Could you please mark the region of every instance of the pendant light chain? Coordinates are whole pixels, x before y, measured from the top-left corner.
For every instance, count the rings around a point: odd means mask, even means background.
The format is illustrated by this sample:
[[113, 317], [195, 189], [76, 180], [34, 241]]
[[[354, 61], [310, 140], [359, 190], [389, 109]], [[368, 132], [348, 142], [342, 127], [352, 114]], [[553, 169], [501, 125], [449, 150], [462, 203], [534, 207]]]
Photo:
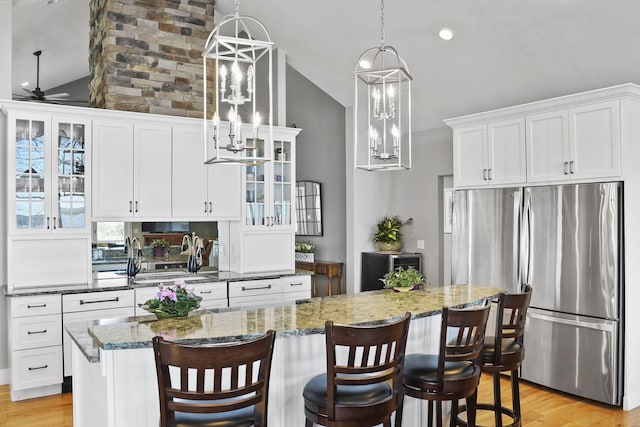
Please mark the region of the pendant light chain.
[[381, 4], [380, 8], [381, 12], [381, 47], [384, 47], [385, 41], [384, 22], [384, 0], [381, 0]]

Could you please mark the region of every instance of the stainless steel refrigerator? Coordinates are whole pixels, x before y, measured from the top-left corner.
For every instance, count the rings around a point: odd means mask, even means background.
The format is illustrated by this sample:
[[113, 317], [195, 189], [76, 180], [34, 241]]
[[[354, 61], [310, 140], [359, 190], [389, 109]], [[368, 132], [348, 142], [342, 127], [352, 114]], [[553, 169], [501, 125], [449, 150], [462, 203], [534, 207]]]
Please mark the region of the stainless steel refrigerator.
[[496, 189], [463, 190], [454, 192], [452, 240], [452, 282], [456, 284], [487, 285], [498, 286], [516, 292], [528, 283], [533, 289], [525, 333], [526, 356], [521, 369], [522, 378], [554, 389], [606, 403], [619, 406], [622, 398], [622, 279], [622, 183], [606, 183]]

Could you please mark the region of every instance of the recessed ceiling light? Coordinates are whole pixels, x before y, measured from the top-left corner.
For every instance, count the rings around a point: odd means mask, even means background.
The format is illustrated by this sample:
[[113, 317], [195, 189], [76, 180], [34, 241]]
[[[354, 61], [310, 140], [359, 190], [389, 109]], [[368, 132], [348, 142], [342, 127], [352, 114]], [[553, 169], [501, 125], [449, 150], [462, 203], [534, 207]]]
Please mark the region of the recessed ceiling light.
[[444, 40], [448, 41], [452, 39], [453, 39], [453, 31], [447, 28], [444, 28], [440, 30], [438, 34], [441, 39]]
[[30, 84], [28, 83], [30, 82], [26, 81], [22, 83], [21, 86], [24, 87], [28, 86]]
[[45, 4], [53, 4], [57, 2], [59, 0], [45, 0]]

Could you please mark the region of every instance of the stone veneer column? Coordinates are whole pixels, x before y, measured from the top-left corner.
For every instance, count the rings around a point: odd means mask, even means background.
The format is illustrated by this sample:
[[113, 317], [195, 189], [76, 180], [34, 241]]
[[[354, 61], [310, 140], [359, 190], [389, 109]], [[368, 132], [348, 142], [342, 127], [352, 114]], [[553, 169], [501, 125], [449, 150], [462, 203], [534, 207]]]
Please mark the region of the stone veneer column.
[[90, 53], [89, 58], [91, 74], [90, 91], [90, 105], [100, 108], [192, 117], [202, 117], [203, 106], [202, 51], [207, 38], [214, 25], [214, 0], [90, 0]]

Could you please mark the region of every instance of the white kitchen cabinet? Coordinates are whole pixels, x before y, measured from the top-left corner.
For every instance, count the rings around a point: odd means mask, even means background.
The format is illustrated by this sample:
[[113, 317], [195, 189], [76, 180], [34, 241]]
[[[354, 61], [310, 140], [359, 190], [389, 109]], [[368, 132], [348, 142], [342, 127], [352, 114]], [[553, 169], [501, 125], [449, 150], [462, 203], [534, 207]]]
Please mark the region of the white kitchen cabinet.
[[620, 105], [618, 100], [613, 100], [576, 107], [569, 109], [569, 143], [571, 156], [574, 166], [570, 176], [574, 179], [599, 178], [605, 179], [622, 177], [621, 165]]
[[9, 367], [11, 372], [10, 385], [10, 395], [12, 401], [20, 400], [60, 393], [62, 382], [62, 337], [61, 300], [60, 295], [39, 295], [35, 296], [13, 297], [8, 299]]
[[7, 158], [10, 184], [8, 190], [9, 233], [13, 235], [64, 235], [90, 232], [88, 210], [89, 200], [84, 188], [88, 188], [89, 158], [91, 123], [87, 116], [54, 114], [42, 109], [8, 108], [8, 131]]
[[568, 130], [568, 110], [558, 110], [526, 116], [527, 140], [527, 167], [528, 175], [527, 179], [529, 183], [556, 181], [568, 179], [569, 175], [570, 162]]
[[516, 118], [454, 129], [454, 177], [456, 187], [471, 187], [510, 184], [521, 184], [526, 181], [525, 130], [524, 118]]
[[292, 302], [301, 299], [311, 298], [311, 275], [293, 275], [291, 276], [284, 276], [281, 278], [282, 284], [282, 288], [283, 302]]
[[93, 195], [93, 220], [124, 220], [134, 218], [138, 220], [171, 220], [171, 192], [172, 154], [172, 145], [171, 126], [159, 123], [121, 119], [122, 120], [94, 120], [93, 125]]
[[265, 305], [280, 303], [282, 300], [282, 282], [279, 276], [269, 279], [264, 279], [232, 282], [231, 280], [228, 284], [229, 300], [229, 307], [241, 307]]
[[[62, 295], [62, 317], [63, 323], [78, 321], [99, 320], [106, 322], [110, 319], [114, 319], [130, 317], [135, 315], [134, 302], [134, 290], [117, 290], [115, 291], [110, 291], [70, 294]], [[63, 347], [63, 373], [65, 377], [72, 375], [72, 359], [71, 354], [72, 344], [70, 336], [64, 331], [61, 338], [61, 342]]]
[[213, 165], [205, 165], [203, 159], [203, 130], [200, 122], [191, 126], [173, 126], [173, 134], [172, 202], [172, 212], [174, 219], [183, 219], [194, 220], [198, 218], [212, 220], [241, 220], [241, 181], [242, 166], [221, 164]]
[[[293, 271], [295, 266], [294, 251], [295, 225], [295, 171], [296, 167], [295, 156], [295, 138], [302, 129], [273, 127], [273, 144], [266, 140], [257, 144], [258, 155], [263, 155], [262, 150], [273, 150], [273, 160], [259, 165], [248, 165], [244, 167], [244, 172], [242, 192], [244, 196], [242, 204], [242, 221], [218, 222], [218, 240], [226, 250], [220, 251], [220, 265], [228, 265], [231, 271], [242, 273], [269, 271]], [[245, 132], [252, 131], [248, 127]]]
[[621, 149], [619, 101], [615, 100], [589, 104], [565, 109], [527, 116], [529, 175], [528, 182], [543, 182], [552, 181], [617, 178], [621, 176]]

